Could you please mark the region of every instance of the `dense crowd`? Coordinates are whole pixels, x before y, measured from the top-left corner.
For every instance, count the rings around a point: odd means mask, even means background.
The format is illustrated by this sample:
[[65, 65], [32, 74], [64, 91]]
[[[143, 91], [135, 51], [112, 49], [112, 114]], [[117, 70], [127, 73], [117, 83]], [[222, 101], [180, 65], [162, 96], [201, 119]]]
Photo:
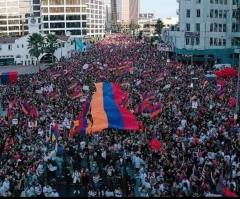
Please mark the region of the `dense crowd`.
[[[221, 196], [229, 194], [240, 196], [240, 129], [239, 124], [234, 118], [234, 107], [229, 107], [229, 99], [235, 95], [237, 78], [227, 79], [224, 90], [219, 94], [216, 80], [206, 80], [205, 75], [209, 69], [205, 66], [194, 66], [173, 62], [168, 63], [165, 56], [149, 43], [136, 40], [132, 37], [121, 35], [113, 35], [96, 43], [86, 52], [73, 55], [70, 59], [61, 61], [55, 66], [34, 75], [21, 76], [16, 84], [0, 87], [2, 109], [11, 109], [11, 113], [0, 119], [0, 196], [19, 196], [23, 197], [40, 196], [50, 197], [69, 196], [101, 196], [112, 197], [132, 196], [139, 197], [176, 196], [181, 197], [196, 196]], [[75, 120], [81, 112], [84, 99], [94, 93], [94, 83], [103, 81], [116, 82], [129, 94], [129, 101], [125, 107], [133, 112], [141, 123], [141, 130], [132, 132], [114, 129], [108, 129], [93, 135], [87, 135], [79, 134], [73, 137], [69, 136]], [[151, 118], [146, 112], [142, 112], [139, 108], [144, 99], [149, 94], [155, 96], [154, 100], [161, 103], [161, 112], [157, 117]], [[34, 117], [24, 114], [20, 105], [23, 100], [36, 105], [39, 113], [39, 117]], [[52, 143], [50, 136], [50, 125], [61, 124], [61, 135], [56, 143]], [[132, 73], [122, 73], [114, 69], [126, 62], [132, 62], [134, 69]], [[74, 83], [78, 83], [82, 94], [81, 98], [72, 99], [69, 87]], [[149, 143], [154, 137], [161, 142], [161, 151], [155, 151], [149, 147]], [[82, 89], [86, 85], [91, 89]]]

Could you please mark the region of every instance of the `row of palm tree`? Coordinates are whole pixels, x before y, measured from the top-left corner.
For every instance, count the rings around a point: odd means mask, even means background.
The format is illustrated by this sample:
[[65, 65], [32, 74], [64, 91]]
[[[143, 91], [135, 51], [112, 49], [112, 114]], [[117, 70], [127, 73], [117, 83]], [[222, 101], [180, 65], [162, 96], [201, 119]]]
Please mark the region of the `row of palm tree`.
[[52, 57], [52, 64], [54, 61], [54, 55], [55, 51], [59, 48], [59, 44], [57, 40], [57, 36], [52, 34], [49, 34], [46, 36], [45, 37], [40, 34], [36, 33], [34, 33], [29, 37], [28, 42], [28, 44], [29, 54], [37, 59], [37, 65], [39, 62], [39, 58], [42, 54], [46, 53], [51, 55]]

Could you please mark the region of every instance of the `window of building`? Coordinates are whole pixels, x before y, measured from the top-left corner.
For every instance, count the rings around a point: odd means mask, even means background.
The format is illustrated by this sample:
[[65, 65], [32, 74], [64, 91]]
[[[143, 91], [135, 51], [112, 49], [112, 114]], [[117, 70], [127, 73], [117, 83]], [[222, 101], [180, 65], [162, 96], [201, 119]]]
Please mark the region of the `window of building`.
[[199, 4], [201, 3], [201, 0], [196, 0], [196, 3]]
[[221, 10], [219, 10], [219, 18], [222, 18], [223, 16], [223, 11]]
[[218, 46], [222, 46], [222, 39], [219, 39], [218, 42]]
[[222, 41], [223, 46], [226, 46], [226, 39], [223, 39], [223, 43]]
[[219, 24], [219, 32], [222, 32], [222, 24]]
[[192, 17], [190, 15], [191, 11], [192, 10], [188, 9], [186, 11], [186, 17], [188, 18]]
[[212, 8], [210, 11], [210, 18], [213, 18], [214, 12], [214, 10]]
[[214, 23], [214, 32], [217, 32], [218, 30], [218, 24], [216, 23]]
[[196, 32], [200, 32], [200, 23], [196, 23], [195, 30]]
[[190, 44], [190, 40], [189, 37], [186, 37], [186, 45], [189, 45]]
[[201, 17], [201, 11], [202, 10], [198, 9], [196, 11], [196, 17]]
[[188, 22], [186, 25], [186, 31], [190, 31], [190, 24]]
[[196, 45], [199, 45], [200, 44], [200, 40], [199, 37], [196, 37]]
[[213, 44], [213, 38], [210, 38], [209, 43], [211, 47]]
[[224, 10], [223, 14], [223, 18], [227, 18], [227, 10]]
[[210, 32], [213, 32], [213, 24], [211, 22], [210, 27]]
[[227, 32], [227, 28], [226, 24], [223, 24], [223, 32]]
[[12, 44], [8, 45], [8, 50], [11, 51], [12, 49], [12, 45], [10, 45]]
[[218, 10], [215, 10], [215, 18], [218, 18]]
[[40, 4], [40, 0], [33, 0], [33, 4]]

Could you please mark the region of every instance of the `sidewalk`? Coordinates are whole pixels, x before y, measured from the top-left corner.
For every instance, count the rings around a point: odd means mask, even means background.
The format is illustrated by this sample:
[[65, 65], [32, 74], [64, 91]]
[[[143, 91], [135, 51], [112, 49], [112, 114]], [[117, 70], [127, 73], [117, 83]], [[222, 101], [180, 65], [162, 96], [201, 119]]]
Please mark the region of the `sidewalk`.
[[[4, 66], [0, 67], [0, 74], [6, 72], [10, 72], [17, 71], [19, 75], [32, 74], [36, 74], [39, 70], [39, 66], [32, 65], [28, 66], [19, 66], [13, 65], [15, 66]], [[49, 67], [47, 64], [44, 64], [40, 65], [41, 70], [43, 70]]]

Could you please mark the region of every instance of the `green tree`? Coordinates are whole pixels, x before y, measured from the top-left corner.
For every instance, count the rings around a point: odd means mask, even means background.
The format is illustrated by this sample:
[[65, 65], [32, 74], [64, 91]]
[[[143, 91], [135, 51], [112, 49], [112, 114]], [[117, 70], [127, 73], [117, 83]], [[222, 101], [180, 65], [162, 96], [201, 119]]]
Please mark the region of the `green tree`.
[[161, 19], [158, 19], [156, 24], [155, 27], [155, 33], [158, 34], [159, 39], [160, 41], [162, 29], [164, 26], [163, 21], [162, 23]]
[[52, 34], [48, 34], [46, 38], [46, 42], [45, 53], [51, 54], [52, 58], [52, 63], [54, 63], [54, 55], [55, 51], [59, 48], [59, 45], [57, 40], [57, 36]]
[[28, 39], [28, 46], [29, 52], [31, 56], [36, 57], [37, 61], [37, 65], [38, 64], [40, 55], [44, 52], [44, 37], [42, 35], [37, 33], [33, 33]]
[[142, 40], [143, 36], [143, 31], [140, 31], [139, 34], [138, 39], [141, 40]]

